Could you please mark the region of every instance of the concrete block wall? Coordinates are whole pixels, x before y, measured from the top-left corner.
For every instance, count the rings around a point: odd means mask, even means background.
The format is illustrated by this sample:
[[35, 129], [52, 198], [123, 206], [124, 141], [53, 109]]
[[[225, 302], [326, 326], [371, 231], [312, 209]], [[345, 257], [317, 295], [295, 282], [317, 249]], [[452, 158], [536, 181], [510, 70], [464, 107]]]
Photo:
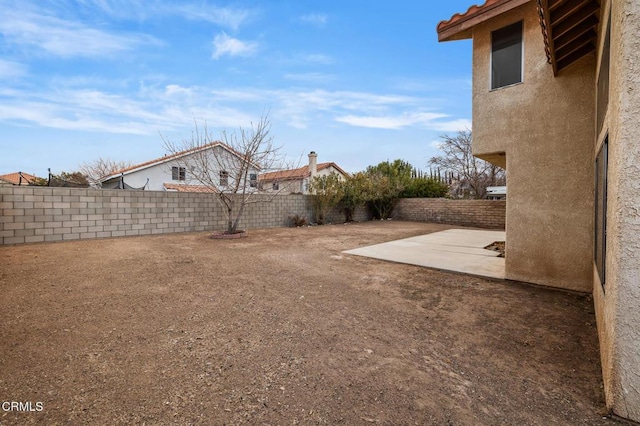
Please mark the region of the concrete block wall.
[[[221, 204], [210, 194], [149, 191], [98, 190], [90, 189], [5, 186], [0, 188], [0, 244], [15, 244], [168, 233], [226, 229], [226, 219]], [[288, 216], [296, 214], [313, 217], [305, 195], [285, 195], [276, 197], [270, 202], [247, 205], [243, 219], [238, 226], [242, 229], [250, 229], [288, 226]]]
[[[133, 191], [66, 188], [0, 186], [0, 245], [157, 234], [199, 231], [226, 230], [226, 219], [222, 205], [210, 194], [155, 191]], [[401, 199], [397, 205], [393, 217], [400, 220], [421, 221], [504, 230], [506, 201], [428, 199]], [[305, 216], [309, 222], [313, 220], [313, 214], [307, 194], [279, 195], [269, 202], [247, 204], [239, 229], [252, 229], [289, 226], [291, 215]], [[329, 215], [327, 223], [342, 223], [345, 217], [339, 205]], [[357, 208], [354, 220], [359, 221], [371, 220], [371, 216], [365, 207]], [[268, 195], [259, 195], [254, 199], [269, 199]]]
[[506, 201], [486, 200], [456, 200], [440, 198], [407, 198], [399, 201], [393, 212], [393, 218], [401, 220], [429, 222], [465, 226], [493, 229], [505, 229]]

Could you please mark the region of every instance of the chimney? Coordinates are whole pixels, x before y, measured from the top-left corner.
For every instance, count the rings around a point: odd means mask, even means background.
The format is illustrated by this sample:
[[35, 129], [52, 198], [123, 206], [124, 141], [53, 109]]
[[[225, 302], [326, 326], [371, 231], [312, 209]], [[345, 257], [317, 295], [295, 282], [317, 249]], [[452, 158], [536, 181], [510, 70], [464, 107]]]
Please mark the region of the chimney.
[[315, 151], [311, 151], [308, 156], [309, 158], [309, 167], [310, 177], [311, 179], [315, 177], [317, 173], [317, 155]]

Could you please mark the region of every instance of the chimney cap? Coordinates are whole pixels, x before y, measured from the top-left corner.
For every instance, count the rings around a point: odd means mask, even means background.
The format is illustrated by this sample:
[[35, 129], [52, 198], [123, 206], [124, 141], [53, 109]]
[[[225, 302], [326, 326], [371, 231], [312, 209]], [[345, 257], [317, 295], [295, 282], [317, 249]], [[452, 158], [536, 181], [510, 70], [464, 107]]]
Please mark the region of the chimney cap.
[[315, 151], [312, 151], [308, 154], [311, 155], [317, 155]]

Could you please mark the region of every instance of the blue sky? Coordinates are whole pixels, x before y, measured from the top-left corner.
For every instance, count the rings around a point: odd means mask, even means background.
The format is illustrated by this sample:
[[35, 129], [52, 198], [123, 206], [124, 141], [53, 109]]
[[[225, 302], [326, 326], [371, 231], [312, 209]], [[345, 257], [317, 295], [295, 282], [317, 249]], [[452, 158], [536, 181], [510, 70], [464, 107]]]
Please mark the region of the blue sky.
[[351, 173], [385, 160], [403, 159], [420, 168], [428, 168], [428, 158], [438, 154], [436, 144], [441, 134], [471, 127], [471, 41], [437, 43], [436, 23], [466, 10], [474, 0], [423, 1], [373, 1], [355, 0], [314, 2], [290, 0], [217, 2], [202, 0], [171, 1], [167, 0], [0, 0], [0, 174], [21, 171], [45, 177], [48, 166], [55, 172], [76, 170], [80, 163], [102, 158], [140, 163], [165, 154], [160, 134], [175, 141], [190, 137], [193, 121], [206, 122], [213, 133], [247, 126], [269, 110], [274, 140], [291, 159], [304, 158], [311, 149], [319, 154], [318, 162], [334, 161]]

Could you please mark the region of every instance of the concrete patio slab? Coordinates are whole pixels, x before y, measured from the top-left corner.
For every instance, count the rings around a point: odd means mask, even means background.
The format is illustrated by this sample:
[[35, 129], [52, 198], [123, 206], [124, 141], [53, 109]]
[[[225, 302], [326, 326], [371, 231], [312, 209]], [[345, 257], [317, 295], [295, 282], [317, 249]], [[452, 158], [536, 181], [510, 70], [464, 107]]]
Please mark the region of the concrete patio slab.
[[346, 251], [343, 253], [390, 261], [474, 275], [501, 279], [505, 279], [505, 259], [498, 257], [499, 253], [483, 248], [497, 241], [505, 241], [505, 231], [495, 231], [459, 229], [452, 229], [445, 231], [389, 242]]

